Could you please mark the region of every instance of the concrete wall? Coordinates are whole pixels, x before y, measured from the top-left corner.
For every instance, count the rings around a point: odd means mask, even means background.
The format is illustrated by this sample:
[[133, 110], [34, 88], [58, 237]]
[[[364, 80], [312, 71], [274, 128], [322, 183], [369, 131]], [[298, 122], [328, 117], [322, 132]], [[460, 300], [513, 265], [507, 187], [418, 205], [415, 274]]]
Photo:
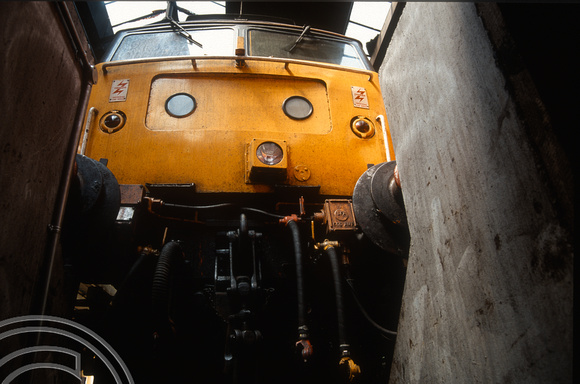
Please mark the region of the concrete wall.
[[[570, 228], [558, 213], [571, 207], [560, 204], [553, 182], [545, 173], [550, 164], [565, 166], [566, 161], [552, 158], [558, 153], [546, 154], [530, 134], [530, 116], [522, 115], [522, 98], [516, 97], [496, 61], [497, 55], [474, 3], [410, 3], [406, 4], [380, 71], [388, 119], [393, 136], [412, 240], [390, 383], [556, 383], [572, 381], [572, 351], [573, 253]], [[540, 122], [539, 126], [549, 129], [549, 124]], [[572, 180], [559, 180], [569, 186]]]
[[[71, 135], [72, 127], [81, 89], [78, 63], [70, 47], [70, 40], [62, 26], [54, 3], [44, 2], [0, 2], [0, 11], [0, 239], [0, 320], [29, 313], [35, 283], [38, 281], [47, 241], [48, 226], [51, 222], [67, 144]], [[62, 292], [62, 272], [55, 274], [55, 289], [51, 293], [51, 314], [56, 315], [63, 312], [58, 307]]]

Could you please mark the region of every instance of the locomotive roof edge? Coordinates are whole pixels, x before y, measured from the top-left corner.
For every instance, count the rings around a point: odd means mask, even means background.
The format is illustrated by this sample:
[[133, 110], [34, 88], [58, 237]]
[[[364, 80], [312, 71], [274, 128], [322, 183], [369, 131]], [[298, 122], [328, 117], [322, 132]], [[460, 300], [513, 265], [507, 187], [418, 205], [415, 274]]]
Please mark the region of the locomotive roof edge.
[[[243, 24], [252, 25], [259, 25], [277, 27], [284, 27], [298, 31], [302, 30], [304, 26], [295, 24], [292, 20], [268, 16], [254, 15], [246, 15], [240, 16], [228, 14], [222, 15], [219, 14], [215, 15], [196, 15], [195, 19], [190, 19], [191, 15], [186, 21], [179, 22], [180, 26], [184, 27], [203, 26], [204, 24], [221, 25]], [[143, 26], [119, 30], [115, 35], [137, 31], [151, 31], [162, 30], [166, 28], [172, 29], [172, 25], [168, 19], [163, 20]], [[347, 36], [339, 33], [318, 28], [312, 27], [310, 31], [346, 40], [360, 42], [359, 40]]]
[[297, 25], [295, 21], [291, 19], [287, 18], [268, 15], [252, 14], [244, 14], [242, 15], [238, 14], [227, 13], [223, 14], [210, 14], [188, 15], [185, 22], [194, 21], [223, 20], [242, 21], [260, 21], [284, 24], [289, 25]]
[[[305, 26], [296, 25], [293, 20], [268, 16], [254, 15], [247, 15], [217, 14], [215, 15], [196, 15], [194, 20], [190, 20], [190, 15], [185, 22], [179, 22], [179, 25], [185, 29], [190, 28], [196, 28], [240, 25], [266, 27], [272, 27], [281, 30], [286, 30], [294, 32], [302, 32]], [[174, 31], [174, 28], [168, 19], [167, 19], [144, 26], [120, 30], [116, 32], [107, 50], [100, 63], [109, 62], [122, 39], [127, 35], [135, 33], [160, 32], [163, 31]], [[309, 33], [316, 36], [328, 38], [339, 41], [345, 41], [356, 46], [367, 69], [376, 72], [373, 68], [364, 51], [362, 43], [357, 39], [338, 33], [313, 27], [309, 29]]]

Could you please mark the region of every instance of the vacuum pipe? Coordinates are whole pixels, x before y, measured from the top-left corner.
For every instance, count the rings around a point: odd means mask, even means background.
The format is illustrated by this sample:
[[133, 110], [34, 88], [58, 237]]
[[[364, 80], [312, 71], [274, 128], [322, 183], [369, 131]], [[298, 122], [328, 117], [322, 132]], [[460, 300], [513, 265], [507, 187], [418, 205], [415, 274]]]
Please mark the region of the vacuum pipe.
[[305, 361], [312, 355], [312, 347], [309, 340], [309, 331], [306, 322], [304, 296], [303, 266], [302, 249], [298, 225], [295, 220], [287, 220], [287, 226], [291, 231], [295, 255], [296, 265], [297, 302], [298, 308], [298, 328], [299, 340], [296, 344], [297, 347], [301, 347], [302, 349], [301, 353]]

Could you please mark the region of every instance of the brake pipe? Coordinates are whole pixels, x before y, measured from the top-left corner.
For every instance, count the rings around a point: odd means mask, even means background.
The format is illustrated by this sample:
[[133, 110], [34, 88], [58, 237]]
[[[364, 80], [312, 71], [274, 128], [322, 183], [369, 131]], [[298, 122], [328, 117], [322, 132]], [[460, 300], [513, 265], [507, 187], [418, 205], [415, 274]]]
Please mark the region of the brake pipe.
[[336, 308], [337, 315], [338, 335], [340, 349], [342, 355], [349, 354], [350, 345], [348, 343], [346, 337], [342, 290], [341, 277], [336, 249], [332, 244], [328, 244], [323, 248], [329, 258], [335, 290]]
[[297, 305], [298, 307], [298, 340], [295, 344], [297, 348], [301, 348], [301, 355], [305, 362], [312, 356], [313, 349], [309, 339], [309, 330], [306, 321], [304, 297], [303, 264], [302, 250], [298, 226], [297, 222], [299, 219], [296, 215], [292, 215], [280, 220], [280, 223], [284, 223], [289, 229], [292, 235], [296, 264]]
[[346, 335], [346, 324], [344, 312], [342, 286], [341, 282], [342, 282], [338, 256], [335, 247], [339, 245], [338, 242], [325, 240], [323, 243], [317, 244], [316, 249], [322, 248], [329, 258], [334, 283], [336, 303], [338, 338], [341, 358], [340, 359], [339, 366], [345, 365], [349, 381], [352, 381], [360, 372], [360, 367], [356, 364], [354, 362], [350, 356], [350, 345], [348, 342]]

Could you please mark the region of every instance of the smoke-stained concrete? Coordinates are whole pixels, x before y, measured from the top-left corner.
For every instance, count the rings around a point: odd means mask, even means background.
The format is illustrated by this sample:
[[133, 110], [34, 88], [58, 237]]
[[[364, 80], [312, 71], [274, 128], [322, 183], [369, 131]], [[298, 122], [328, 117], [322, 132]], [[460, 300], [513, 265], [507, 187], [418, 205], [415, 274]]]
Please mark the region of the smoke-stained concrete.
[[[0, 113], [2, 120], [0, 131], [0, 206], [2, 214], [0, 227], [0, 320], [29, 313], [35, 287], [39, 280], [52, 216], [62, 171], [67, 144], [70, 138], [81, 89], [78, 62], [70, 46], [70, 40], [62, 25], [54, 3], [44, 2], [1, 2], [0, 8]], [[51, 314], [63, 314], [64, 302], [62, 291], [62, 260], [57, 256], [59, 266], [54, 270], [53, 289], [49, 294]]]
[[[517, 95], [497, 64], [494, 48], [474, 3], [407, 3], [389, 46], [380, 73], [389, 122], [395, 146], [412, 240], [395, 352], [390, 383], [461, 383], [492, 382], [560, 383], [572, 381], [573, 275], [573, 247], [570, 228], [561, 217], [553, 182], [546, 175], [546, 168], [554, 164], [565, 166], [567, 162], [544, 153], [528, 132], [533, 116], [522, 116], [522, 98]], [[559, 180], [568, 186], [572, 180]]]

